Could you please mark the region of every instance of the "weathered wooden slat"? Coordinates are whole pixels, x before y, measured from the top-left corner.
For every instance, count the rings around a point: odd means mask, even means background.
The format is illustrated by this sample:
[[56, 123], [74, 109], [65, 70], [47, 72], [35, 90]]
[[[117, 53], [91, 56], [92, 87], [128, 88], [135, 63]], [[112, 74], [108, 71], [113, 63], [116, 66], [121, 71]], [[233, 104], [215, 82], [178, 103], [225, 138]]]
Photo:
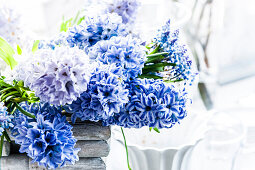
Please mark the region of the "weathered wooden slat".
[[24, 154], [13, 154], [15, 155], [10, 155], [7, 157], [2, 157], [0, 161], [1, 161], [0, 168], [1, 166], [1, 170], [29, 170], [29, 161], [28, 157]]
[[10, 143], [6, 141], [4, 141], [3, 145], [2, 156], [9, 156], [10, 152], [11, 148], [10, 150], [11, 146], [10, 148]]
[[[80, 160], [73, 165], [66, 165], [66, 166], [61, 168], [57, 168], [57, 170], [104, 170], [106, 169], [106, 165], [105, 164], [101, 158], [80, 158]], [[40, 167], [39, 167], [37, 163], [32, 163], [30, 158], [29, 165], [29, 170], [46, 170], [46, 168]]]
[[81, 149], [78, 154], [79, 157], [107, 157], [109, 153], [110, 149], [110, 148], [107, 142], [105, 141], [77, 141], [76, 146], [74, 147], [78, 148], [82, 148]]
[[[76, 124], [72, 124], [73, 128], [72, 130], [73, 132], [73, 136], [78, 140], [108, 140], [111, 136], [111, 132], [110, 127], [106, 127], [101, 125], [100, 123], [86, 121], [84, 122], [77, 122]], [[10, 132], [7, 132], [12, 140], [14, 140], [14, 139], [10, 134]]]
[[[0, 164], [1, 170], [46, 170], [46, 168], [39, 167], [36, 162], [33, 164], [29, 158], [26, 155], [22, 154], [14, 154], [7, 157], [2, 157], [1, 160], [1, 166]], [[105, 164], [102, 160], [101, 158], [80, 158], [80, 160], [73, 165], [68, 165], [64, 167], [60, 168], [57, 168], [57, 170], [71, 170], [75, 169], [84, 170], [105, 170], [106, 168]]]
[[[77, 141], [75, 148], [81, 148], [81, 149], [78, 154], [79, 157], [107, 157], [109, 153], [110, 149], [110, 148], [107, 142], [105, 141]], [[13, 143], [11, 145], [11, 154], [18, 154], [19, 152], [19, 147], [21, 147], [17, 144]], [[8, 155], [10, 152], [9, 150], [9, 152]], [[6, 155], [7, 157], [7, 154]]]
[[78, 140], [108, 140], [110, 138], [111, 134], [110, 127], [104, 127], [99, 124], [95, 123], [87, 122], [86, 123], [74, 124], [72, 129], [74, 137]]

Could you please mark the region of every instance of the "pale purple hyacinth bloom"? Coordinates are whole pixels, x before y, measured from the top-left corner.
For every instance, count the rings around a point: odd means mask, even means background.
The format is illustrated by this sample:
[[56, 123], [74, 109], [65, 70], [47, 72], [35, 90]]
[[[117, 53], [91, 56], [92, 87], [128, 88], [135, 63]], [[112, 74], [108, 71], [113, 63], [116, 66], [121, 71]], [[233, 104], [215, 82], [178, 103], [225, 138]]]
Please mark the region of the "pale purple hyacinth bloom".
[[117, 13], [118, 15], [122, 17], [123, 23], [130, 23], [134, 22], [137, 12], [138, 7], [141, 5], [139, 1], [137, 0], [114, 0], [112, 4], [111, 2], [108, 7], [107, 12], [113, 13]]
[[19, 79], [24, 81], [24, 84], [34, 91], [41, 101], [49, 103], [55, 105], [64, 105], [71, 102], [79, 97], [81, 93], [87, 90], [87, 85], [89, 81], [90, 77], [90, 70], [91, 66], [89, 63], [89, 58], [83, 51], [78, 49], [77, 47], [73, 48], [64, 46], [60, 47], [56, 47], [54, 50], [50, 49], [42, 49], [38, 50], [26, 64], [20, 64], [17, 70]]

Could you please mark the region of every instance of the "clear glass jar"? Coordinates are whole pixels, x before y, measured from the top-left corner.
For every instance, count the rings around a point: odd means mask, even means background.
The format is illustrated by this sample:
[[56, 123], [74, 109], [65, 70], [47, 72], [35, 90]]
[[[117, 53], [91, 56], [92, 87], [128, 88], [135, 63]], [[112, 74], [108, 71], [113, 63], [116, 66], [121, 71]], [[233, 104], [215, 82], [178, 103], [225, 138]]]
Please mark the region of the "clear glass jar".
[[247, 130], [246, 138], [242, 145], [242, 146], [237, 153], [235, 158], [232, 170], [254, 170], [255, 160], [255, 127], [248, 127]]

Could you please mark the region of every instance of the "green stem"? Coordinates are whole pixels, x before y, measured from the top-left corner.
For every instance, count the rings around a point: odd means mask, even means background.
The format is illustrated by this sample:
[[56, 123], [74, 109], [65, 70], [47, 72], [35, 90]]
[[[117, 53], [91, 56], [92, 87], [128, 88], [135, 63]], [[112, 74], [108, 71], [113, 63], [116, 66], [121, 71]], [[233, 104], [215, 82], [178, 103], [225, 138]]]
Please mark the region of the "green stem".
[[27, 116], [31, 118], [35, 118], [34, 119], [36, 118], [34, 114], [33, 116], [33, 114], [26, 111], [21, 107], [20, 108], [19, 104], [15, 103], [17, 109], [22, 113]]
[[0, 159], [2, 157], [2, 153], [4, 140], [4, 135], [2, 133], [0, 144]]
[[130, 166], [129, 161], [128, 150], [125, 136], [124, 132], [122, 127], [121, 126], [121, 130], [123, 137], [126, 151], [127, 162], [128, 168], [130, 170], [132, 170]]

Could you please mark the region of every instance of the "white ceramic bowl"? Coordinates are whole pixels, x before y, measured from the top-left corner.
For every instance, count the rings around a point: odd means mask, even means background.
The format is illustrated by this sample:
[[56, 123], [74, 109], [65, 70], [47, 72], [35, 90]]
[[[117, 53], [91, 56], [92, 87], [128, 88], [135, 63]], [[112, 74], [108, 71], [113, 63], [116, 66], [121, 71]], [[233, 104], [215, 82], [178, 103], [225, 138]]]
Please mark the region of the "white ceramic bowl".
[[[181, 148], [188, 145], [193, 145], [196, 141], [202, 137], [206, 129], [206, 124], [209, 114], [200, 114], [190, 113], [180, 124], [176, 124], [173, 128], [169, 129], [162, 129], [160, 133], [152, 132], [149, 131], [148, 126], [140, 129], [124, 129], [127, 141], [130, 162], [132, 170], [171, 170], [172, 166], [173, 159], [176, 152]], [[112, 131], [114, 139], [116, 140], [124, 146], [122, 135], [119, 127], [113, 127]]]

